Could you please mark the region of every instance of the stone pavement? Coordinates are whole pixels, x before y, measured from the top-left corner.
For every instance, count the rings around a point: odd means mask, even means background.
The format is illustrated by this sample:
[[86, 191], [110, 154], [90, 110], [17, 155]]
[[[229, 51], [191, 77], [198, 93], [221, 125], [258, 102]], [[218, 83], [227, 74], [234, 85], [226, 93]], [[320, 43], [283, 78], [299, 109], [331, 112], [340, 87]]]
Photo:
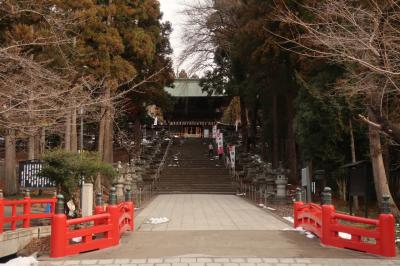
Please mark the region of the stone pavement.
[[400, 260], [372, 259], [338, 259], [316, 258], [267, 258], [245, 257], [219, 257], [197, 256], [186, 256], [184, 257], [154, 258], [140, 259], [109, 259], [77, 260], [63, 261], [43, 262], [39, 264], [42, 266], [50, 266], [67, 265], [71, 266], [86, 265], [122, 266], [320, 266], [324, 265], [331, 266], [350, 265], [357, 266], [396, 265], [400, 265]]
[[[41, 265], [88, 265], [92, 264], [107, 265], [158, 266], [236, 266], [299, 265], [356, 265], [397, 264], [398, 260], [388, 260], [375, 256], [343, 249], [323, 247], [317, 238], [309, 239], [297, 232], [284, 230], [292, 227], [285, 223], [267, 211], [259, 208], [239, 197], [231, 195], [211, 195], [179, 194], [177, 195], [159, 195], [143, 210], [136, 217], [136, 232], [124, 235], [119, 246], [97, 251], [89, 252], [61, 260], [52, 261], [47, 258], [41, 258]], [[153, 225], [144, 223], [151, 217], [166, 217], [170, 219], [168, 223]]]
[[[280, 230], [288, 227], [287, 224], [279, 220], [255, 206], [234, 195], [214, 195], [192, 194], [184, 194], [180, 195], [160, 195], [148, 206], [140, 213], [136, 219], [139, 231], [176, 231], [199, 230]], [[152, 217], [167, 217], [170, 221], [167, 223], [155, 225], [143, 223]]]

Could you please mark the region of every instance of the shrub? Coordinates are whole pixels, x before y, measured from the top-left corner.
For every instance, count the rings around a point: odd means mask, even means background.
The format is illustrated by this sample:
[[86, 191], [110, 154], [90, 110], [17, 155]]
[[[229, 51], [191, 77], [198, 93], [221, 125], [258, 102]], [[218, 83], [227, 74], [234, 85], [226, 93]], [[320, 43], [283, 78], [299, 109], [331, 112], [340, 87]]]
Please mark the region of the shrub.
[[111, 180], [117, 174], [112, 165], [102, 162], [98, 154], [91, 152], [85, 152], [81, 154], [58, 149], [47, 152], [44, 154], [43, 159], [44, 164], [40, 175], [54, 180], [60, 193], [64, 194], [67, 200], [72, 199], [76, 202], [76, 192], [79, 191], [79, 186], [81, 177], [84, 177], [85, 182], [93, 183], [96, 176], [100, 173], [103, 177]]

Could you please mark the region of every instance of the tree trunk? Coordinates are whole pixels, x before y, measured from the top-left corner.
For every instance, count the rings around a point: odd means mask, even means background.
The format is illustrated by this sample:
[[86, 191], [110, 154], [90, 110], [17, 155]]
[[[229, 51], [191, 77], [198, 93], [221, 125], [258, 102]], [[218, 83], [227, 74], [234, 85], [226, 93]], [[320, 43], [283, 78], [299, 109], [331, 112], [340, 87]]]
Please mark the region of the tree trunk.
[[241, 120], [241, 131], [243, 144], [247, 147], [248, 139], [248, 126], [247, 115], [247, 111], [246, 104], [244, 100], [244, 97], [240, 96], [239, 95], [240, 101]]
[[388, 179], [389, 181], [390, 177], [390, 144], [388, 139], [386, 138], [388, 137], [383, 137], [382, 140], [383, 140], [382, 151], [383, 158], [385, 169]]
[[35, 137], [32, 132], [31, 134], [33, 135], [29, 135], [28, 140], [28, 160], [34, 160], [35, 158]]
[[[350, 137], [351, 145], [351, 151], [352, 163], [354, 163], [356, 162], [356, 158], [355, 143], [353, 131], [352, 122], [353, 121], [349, 120]], [[357, 210], [359, 209], [359, 203], [358, 196], [353, 196], [353, 199], [354, 209]]]
[[252, 149], [255, 150], [255, 145], [257, 133], [257, 118], [258, 108], [257, 104], [255, 104], [252, 109], [251, 116], [250, 114], [251, 120], [250, 120], [251, 122], [249, 128], [250, 128], [248, 138], [248, 150]]
[[273, 95], [272, 98], [272, 168], [274, 168], [274, 169], [278, 167], [279, 147], [279, 140], [278, 133], [279, 135], [278, 124], [277, 104], [277, 95]]
[[76, 109], [73, 109], [71, 115], [71, 151], [77, 153], [78, 149], [78, 145], [77, 128], [77, 114]]
[[39, 155], [40, 159], [45, 152], [46, 148], [46, 130], [44, 126], [41, 131], [40, 140], [40, 146], [39, 148], [40, 156]]
[[290, 93], [288, 93], [286, 97], [287, 119], [287, 136], [288, 140], [287, 142], [288, 162], [288, 166], [290, 171], [289, 176], [289, 183], [295, 185], [297, 185], [299, 180], [298, 180], [297, 157], [295, 136], [294, 125], [294, 118], [295, 114], [293, 106], [293, 100], [294, 96]]
[[16, 135], [15, 130], [8, 130], [8, 132], [6, 132], [5, 139], [5, 165], [4, 169], [5, 187], [5, 191], [4, 191], [6, 195], [13, 195], [17, 193], [17, 189], [16, 166]]
[[110, 112], [109, 129], [109, 145], [110, 149], [109, 158], [109, 162], [112, 163], [114, 162], [114, 151], [113, 147], [114, 133], [114, 115], [115, 115], [113, 106], [111, 100], [110, 102]]
[[65, 150], [67, 151], [71, 151], [71, 115], [69, 112], [66, 114], [65, 129]]
[[138, 159], [141, 153], [141, 143], [142, 137], [141, 126], [139, 118], [136, 118], [134, 122], [133, 136], [134, 138], [134, 146], [133, 157]]
[[[376, 128], [369, 124], [369, 133], [370, 149], [370, 153], [373, 171], [375, 187], [377, 199], [380, 207], [382, 206], [382, 199], [384, 195], [390, 196], [390, 207], [393, 214], [398, 221], [400, 218], [400, 212], [394, 202], [389, 189], [388, 181], [385, 169], [383, 160], [381, 142], [379, 132]], [[372, 110], [369, 107], [368, 114], [370, 120], [375, 122], [376, 118]]]
[[349, 122], [350, 135], [351, 147], [351, 151], [352, 163], [355, 163], [356, 161], [356, 156], [355, 145], [354, 134], [352, 125], [352, 121], [350, 119]]
[[110, 104], [111, 106], [111, 99], [110, 101], [111, 94], [111, 90], [109, 86], [107, 86], [105, 94], [105, 101], [107, 105], [105, 113], [104, 130], [104, 142], [103, 157], [102, 155], [104, 163], [105, 162], [112, 163], [112, 154], [111, 156], [112, 150], [112, 132], [111, 109]]
[[105, 122], [106, 108], [102, 107], [101, 110], [101, 116], [99, 125], [99, 129], [98, 146], [98, 152], [102, 159], [103, 160], [104, 160], [103, 156], [104, 144], [104, 138]]
[[101, 194], [102, 192], [102, 177], [100, 173], [98, 173], [95, 180], [94, 189], [95, 195], [100, 192]]
[[34, 142], [34, 158], [37, 159], [41, 159], [43, 154], [45, 150], [45, 129], [44, 127], [35, 135]]

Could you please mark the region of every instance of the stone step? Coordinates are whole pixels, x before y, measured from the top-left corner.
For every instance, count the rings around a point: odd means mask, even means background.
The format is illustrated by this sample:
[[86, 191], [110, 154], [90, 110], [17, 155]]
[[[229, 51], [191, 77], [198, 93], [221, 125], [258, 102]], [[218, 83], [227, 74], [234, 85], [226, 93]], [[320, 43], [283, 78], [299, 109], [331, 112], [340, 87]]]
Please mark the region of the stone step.
[[203, 178], [216, 179], [220, 178], [227, 179], [231, 179], [231, 177], [229, 175], [225, 174], [213, 174], [195, 173], [184, 173], [180, 174], [172, 173], [163, 173], [162, 172], [161, 177], [168, 178], [179, 178], [177, 179], [184, 178], [184, 179], [191, 178]]
[[209, 194], [226, 195], [234, 195], [237, 193], [234, 191], [214, 191], [158, 191], [159, 194]]
[[197, 180], [167, 180], [161, 181], [162, 180], [158, 181], [158, 184], [163, 185], [178, 186], [186, 186], [194, 184], [208, 185], [212, 186], [221, 185], [229, 185], [229, 187], [232, 183], [230, 181], [224, 180], [220, 181], [220, 180], [211, 181], [207, 180], [203, 181]]
[[157, 182], [160, 184], [172, 184], [176, 185], [183, 184], [203, 184], [207, 185], [208, 184], [212, 185], [225, 184], [231, 184], [230, 180], [214, 180], [216, 181], [210, 180], [194, 180], [196, 179], [190, 180], [168, 180], [164, 179]]
[[161, 186], [165, 185], [172, 186], [214, 186], [212, 187], [221, 186], [232, 186], [232, 184], [231, 182], [227, 182], [219, 183], [220, 182], [212, 183], [208, 183], [195, 181], [191, 182], [180, 183], [174, 182], [165, 182], [159, 181], [157, 184], [157, 186]]
[[204, 190], [221, 191], [232, 190], [236, 190], [236, 188], [234, 188], [231, 186], [210, 186], [212, 185], [206, 186], [197, 186], [181, 185], [183, 186], [169, 185], [171, 186], [165, 185], [167, 186], [157, 186], [156, 190], [178, 190], [182, 191], [189, 190]]
[[210, 169], [198, 168], [184, 168], [180, 167], [178, 168], [167, 168], [162, 171], [163, 176], [165, 174], [171, 175], [169, 174], [180, 175], [193, 174], [212, 175], [228, 175], [229, 171], [227, 169], [221, 168]]

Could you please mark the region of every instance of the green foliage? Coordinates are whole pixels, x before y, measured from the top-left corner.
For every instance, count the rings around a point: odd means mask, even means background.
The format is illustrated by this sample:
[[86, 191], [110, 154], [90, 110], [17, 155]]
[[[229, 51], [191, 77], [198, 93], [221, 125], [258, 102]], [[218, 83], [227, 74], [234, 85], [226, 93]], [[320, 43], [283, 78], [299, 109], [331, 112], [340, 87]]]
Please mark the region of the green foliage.
[[61, 191], [68, 199], [73, 198], [73, 194], [77, 191], [79, 184], [80, 177], [84, 177], [85, 182], [89, 182], [93, 183], [96, 176], [99, 172], [104, 177], [110, 179], [116, 176], [116, 172], [111, 165], [103, 162], [97, 153], [86, 152], [82, 154], [79, 154], [62, 150], [55, 150], [45, 153], [43, 158], [44, 164], [40, 175], [47, 177], [55, 181], [58, 187]]
[[[344, 97], [333, 94], [332, 87], [336, 80], [342, 74], [343, 70], [337, 66], [330, 65], [316, 67], [314, 72], [309, 75], [312, 77], [305, 81], [298, 75], [299, 89], [296, 101], [296, 112], [295, 124], [297, 141], [300, 149], [303, 162], [312, 161], [314, 169], [322, 169], [326, 170], [328, 176], [334, 177], [341, 165], [351, 162], [351, 150], [350, 141], [349, 122], [352, 118], [353, 107], [357, 106], [355, 102], [350, 102]], [[368, 149], [368, 144], [364, 128], [358, 126], [353, 121], [353, 129], [355, 141], [357, 160], [365, 159]]]

